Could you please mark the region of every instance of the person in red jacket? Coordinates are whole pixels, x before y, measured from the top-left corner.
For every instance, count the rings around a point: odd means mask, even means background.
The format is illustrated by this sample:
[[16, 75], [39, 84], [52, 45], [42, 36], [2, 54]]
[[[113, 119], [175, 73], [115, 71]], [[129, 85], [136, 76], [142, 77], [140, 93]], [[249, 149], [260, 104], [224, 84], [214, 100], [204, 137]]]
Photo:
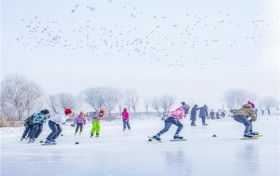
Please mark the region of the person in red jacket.
[[124, 108], [122, 113], [123, 125], [123, 131], [127, 130], [126, 129], [126, 126], [130, 131], [131, 128], [129, 122], [129, 114], [127, 108]]

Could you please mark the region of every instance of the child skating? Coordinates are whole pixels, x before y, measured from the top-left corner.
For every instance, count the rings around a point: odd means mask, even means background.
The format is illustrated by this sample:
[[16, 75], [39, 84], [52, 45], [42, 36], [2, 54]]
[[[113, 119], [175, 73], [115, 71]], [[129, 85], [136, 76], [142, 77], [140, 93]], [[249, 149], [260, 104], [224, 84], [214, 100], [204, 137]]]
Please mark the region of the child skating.
[[100, 121], [103, 116], [105, 113], [105, 111], [101, 109], [98, 114], [96, 111], [96, 114], [93, 115], [92, 120], [92, 129], [90, 133], [90, 137], [94, 137], [93, 136], [96, 132], [96, 137], [99, 137], [101, 126]]
[[183, 137], [179, 135], [180, 131], [183, 129], [183, 125], [180, 121], [185, 115], [188, 109], [188, 107], [184, 105], [182, 105], [174, 111], [172, 111], [168, 114], [168, 118], [163, 122], [165, 122], [165, 126], [162, 130], [152, 137], [154, 139], [158, 141], [162, 141], [161, 140], [160, 136], [169, 130], [172, 124], [177, 126], [178, 127], [174, 136], [172, 137], [175, 139], [183, 139]]
[[124, 108], [122, 113], [123, 125], [123, 131], [127, 130], [126, 129], [126, 126], [130, 131], [131, 128], [129, 122], [129, 113], [127, 109], [128, 108]]
[[45, 110], [43, 110], [39, 113], [34, 116], [33, 117], [33, 126], [32, 131], [30, 135], [30, 138], [28, 143], [34, 143], [34, 141], [38, 138], [41, 133], [43, 129], [43, 124], [47, 122], [46, 121], [49, 117], [49, 112], [46, 108]]
[[20, 141], [24, 140], [24, 139], [28, 140], [26, 139], [30, 138], [31, 132], [32, 134], [33, 122], [33, 116], [34, 116], [37, 114], [35, 113], [26, 119], [24, 121], [25, 130], [22, 136]]
[[60, 124], [64, 124], [65, 123], [67, 118], [73, 114], [71, 113], [73, 113], [71, 109], [67, 108], [60, 114], [58, 114], [49, 118], [49, 120], [48, 124], [51, 130], [51, 132], [47, 138], [46, 139], [45, 144], [56, 144], [56, 143], [55, 139], [59, 136], [62, 131]]
[[83, 126], [86, 125], [86, 119], [85, 114], [84, 112], [80, 112], [79, 116], [75, 118], [74, 123], [75, 124], [76, 124], [75, 136], [77, 134], [79, 129], [80, 129], [79, 134], [80, 135], [82, 134]]
[[[252, 127], [252, 122], [255, 121], [256, 121], [256, 116], [254, 111], [251, 105], [249, 104], [244, 104], [242, 107], [242, 108], [236, 110], [232, 110], [234, 120], [245, 125], [245, 128], [243, 136], [245, 138], [252, 138], [256, 135], [259, 135], [259, 133], [255, 132], [253, 132]], [[248, 118], [252, 117], [251, 118], [251, 119]]]

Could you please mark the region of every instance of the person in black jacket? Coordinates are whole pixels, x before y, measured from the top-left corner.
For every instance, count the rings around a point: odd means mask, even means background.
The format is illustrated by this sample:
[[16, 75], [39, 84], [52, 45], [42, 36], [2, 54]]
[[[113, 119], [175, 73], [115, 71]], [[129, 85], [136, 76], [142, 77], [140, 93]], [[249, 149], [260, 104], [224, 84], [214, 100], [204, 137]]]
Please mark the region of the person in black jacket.
[[205, 104], [204, 106], [200, 108], [199, 116], [202, 120], [202, 125], [207, 125], [205, 121], [207, 116], [208, 116], [208, 108]]
[[201, 108], [198, 108], [198, 105], [196, 104], [192, 107], [190, 117], [191, 122], [191, 126], [197, 126], [195, 125], [196, 117], [197, 112], [195, 112]]

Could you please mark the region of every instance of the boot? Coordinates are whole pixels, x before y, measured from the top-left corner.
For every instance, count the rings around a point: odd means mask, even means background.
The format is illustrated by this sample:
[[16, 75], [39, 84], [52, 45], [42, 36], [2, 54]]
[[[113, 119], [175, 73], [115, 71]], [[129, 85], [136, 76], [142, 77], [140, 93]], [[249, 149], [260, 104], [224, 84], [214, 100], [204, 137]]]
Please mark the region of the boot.
[[179, 134], [175, 134], [173, 138], [176, 139], [183, 139], [185, 137], [179, 136]]
[[244, 136], [242, 137], [247, 138], [252, 138], [254, 136], [249, 133], [244, 133]]
[[251, 133], [249, 134], [254, 136], [255, 135], [259, 135], [259, 133], [257, 132], [249, 132]]
[[153, 138], [159, 141], [161, 140], [160, 135], [158, 134], [154, 136], [153, 137]]
[[99, 137], [99, 133], [96, 133], [96, 137]]

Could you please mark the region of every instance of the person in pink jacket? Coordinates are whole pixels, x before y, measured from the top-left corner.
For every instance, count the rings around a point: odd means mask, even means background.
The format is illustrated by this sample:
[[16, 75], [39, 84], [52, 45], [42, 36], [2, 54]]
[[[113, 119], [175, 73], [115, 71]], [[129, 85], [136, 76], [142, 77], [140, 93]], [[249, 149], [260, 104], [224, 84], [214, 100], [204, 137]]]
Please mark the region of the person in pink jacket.
[[154, 136], [152, 137], [155, 139], [160, 141], [161, 140], [160, 135], [161, 135], [169, 130], [172, 124], [176, 125], [178, 127], [175, 134], [173, 138], [176, 139], [183, 139], [183, 137], [179, 135], [180, 132], [183, 128], [183, 124], [179, 121], [184, 117], [188, 110], [188, 109], [187, 105], [182, 105], [174, 111], [172, 111], [168, 114], [168, 118], [164, 121], [165, 123], [165, 127], [158, 133]]
[[127, 130], [126, 129], [126, 125], [129, 130], [131, 129], [129, 122], [129, 114], [127, 108], [124, 108], [122, 113], [123, 125], [123, 131]]
[[81, 111], [78, 117], [75, 118], [74, 123], [75, 125], [76, 123], [76, 127], [75, 134], [76, 135], [80, 127], [80, 130], [79, 135], [80, 135], [82, 134], [83, 126], [84, 125], [86, 124], [86, 120], [85, 113]]

